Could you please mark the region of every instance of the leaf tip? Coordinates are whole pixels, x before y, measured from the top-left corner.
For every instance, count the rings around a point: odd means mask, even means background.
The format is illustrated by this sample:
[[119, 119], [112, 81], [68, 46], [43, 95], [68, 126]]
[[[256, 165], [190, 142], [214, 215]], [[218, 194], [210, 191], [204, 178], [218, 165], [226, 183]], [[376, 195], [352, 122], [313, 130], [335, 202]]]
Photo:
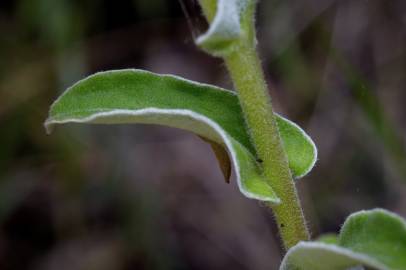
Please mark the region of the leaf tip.
[[43, 126], [44, 124], [45, 131], [47, 135], [49, 135], [53, 132], [54, 126], [51, 119], [48, 118], [44, 123]]

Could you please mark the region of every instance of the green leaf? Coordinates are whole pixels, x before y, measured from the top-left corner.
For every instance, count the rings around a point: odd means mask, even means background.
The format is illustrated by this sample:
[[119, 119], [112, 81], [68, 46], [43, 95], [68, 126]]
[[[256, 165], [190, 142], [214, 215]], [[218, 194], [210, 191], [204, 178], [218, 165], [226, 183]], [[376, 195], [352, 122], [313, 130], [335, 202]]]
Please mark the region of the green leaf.
[[391, 269], [406, 269], [406, 221], [399, 216], [385, 210], [379, 209], [372, 211], [364, 211], [351, 215], [344, 224], [340, 233], [340, 240], [339, 244], [343, 247], [350, 249], [355, 252], [362, 253], [374, 258], [387, 266]]
[[[49, 117], [44, 124], [49, 132], [55, 124], [73, 123], [125, 124], [130, 123], [159, 124], [191, 131], [211, 142], [226, 149], [235, 168], [238, 185], [242, 193], [247, 197], [279, 204], [279, 199], [272, 189], [263, 179], [261, 165], [256, 160], [256, 153], [245, 126], [242, 112], [237, 97], [233, 92], [212, 86], [198, 83], [170, 75], [158, 75], [150, 72], [139, 70], [122, 70], [98, 73], [79, 82], [74, 85], [55, 101], [50, 110]], [[313, 166], [316, 160], [317, 151], [311, 139], [295, 124], [277, 115], [277, 122], [280, 127], [281, 135], [287, 151], [290, 167], [294, 176], [301, 176], [307, 173]], [[224, 164], [226, 160], [217, 147], [216, 156], [221, 155], [222, 167], [227, 168]]]
[[406, 269], [406, 223], [404, 219], [392, 213], [382, 209], [374, 209], [376, 210], [363, 211], [350, 215], [347, 219], [342, 228], [336, 245], [316, 242], [302, 242], [289, 250], [284, 259], [280, 269], [283, 270], [291, 269], [298, 270], [310, 270], [326, 269], [337, 270], [346, 269], [359, 266], [363, 266], [374, 269], [385, 270], [402, 270]]
[[[211, 22], [208, 31], [199, 37], [195, 43], [208, 52], [216, 56], [224, 56], [234, 51], [242, 40], [246, 41], [255, 42], [254, 38], [251, 32], [250, 26], [253, 20], [253, 13], [256, 1], [254, 0], [217, 0], [215, 4], [215, 16], [212, 18], [211, 14], [205, 14]], [[201, 4], [208, 6], [211, 11], [214, 7], [214, 1], [205, 1], [201, 0]]]

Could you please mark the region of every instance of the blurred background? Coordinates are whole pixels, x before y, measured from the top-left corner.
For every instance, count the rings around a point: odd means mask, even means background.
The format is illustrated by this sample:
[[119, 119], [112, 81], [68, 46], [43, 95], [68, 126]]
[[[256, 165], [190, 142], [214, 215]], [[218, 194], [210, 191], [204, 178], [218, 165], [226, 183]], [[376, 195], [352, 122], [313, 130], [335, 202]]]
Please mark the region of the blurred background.
[[[238, 191], [234, 179], [226, 185], [209, 146], [194, 135], [181, 130], [147, 125], [88, 126], [74, 125], [60, 127], [50, 136], [46, 135], [43, 126], [49, 106], [65, 88], [88, 74], [109, 69], [140, 68], [160, 73], [171, 73], [202, 82], [233, 88], [221, 61], [205, 54], [195, 47], [193, 39], [207, 28], [195, 0], [172, 1], [166, 0], [0, 0], [0, 269], [4, 270], [173, 269], [278, 269], [282, 253], [274, 222], [269, 210], [258, 202], [244, 198]], [[406, 217], [406, 153], [405, 149], [406, 111], [406, 2], [402, 0], [288, 0], [262, 0], [258, 7], [258, 32], [259, 48], [273, 100], [278, 112], [298, 123], [312, 136], [319, 149], [319, 160], [314, 170], [297, 183], [312, 236], [337, 231], [347, 215], [357, 210], [383, 207]]]

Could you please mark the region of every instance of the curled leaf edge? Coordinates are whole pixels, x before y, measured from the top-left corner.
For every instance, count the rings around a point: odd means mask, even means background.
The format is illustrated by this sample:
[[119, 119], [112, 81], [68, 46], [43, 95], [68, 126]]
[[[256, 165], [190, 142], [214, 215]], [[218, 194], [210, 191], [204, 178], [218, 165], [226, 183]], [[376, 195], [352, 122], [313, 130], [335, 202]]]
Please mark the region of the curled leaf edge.
[[291, 265], [289, 261], [290, 257], [296, 252], [301, 249], [305, 249], [322, 250], [334, 253], [340, 255], [348, 257], [350, 259], [359, 261], [362, 264], [369, 267], [373, 267], [382, 270], [390, 270], [390, 269], [375, 259], [367, 255], [361, 253], [355, 252], [349, 249], [341, 247], [336, 245], [317, 242], [305, 242], [301, 241], [287, 252], [280, 266], [279, 270], [288, 270]]
[[[276, 193], [274, 199], [267, 196], [261, 196], [247, 191], [243, 186], [240, 172], [241, 168], [239, 165], [238, 159], [228, 135], [217, 123], [207, 117], [190, 110], [182, 109], [165, 109], [150, 107], [138, 110], [128, 110], [120, 109], [96, 112], [92, 116], [81, 118], [68, 118], [61, 120], [57, 120], [51, 117], [46, 120], [44, 124], [46, 130], [49, 135], [52, 131], [52, 127], [56, 124], [77, 123], [86, 123], [94, 121], [99, 118], [111, 116], [117, 116], [121, 115], [130, 116], [162, 115], [162, 114], [183, 116], [192, 118], [193, 120], [202, 122], [214, 130], [224, 143], [231, 158], [236, 176], [238, 188], [242, 194], [248, 198], [257, 200], [270, 202], [274, 204], [280, 204], [281, 202]], [[247, 150], [247, 153], [254, 159], [253, 155]], [[57, 99], [54, 104], [58, 102], [58, 101], [63, 95]], [[268, 187], [273, 191], [272, 187]], [[222, 91], [228, 91], [227, 89]]]

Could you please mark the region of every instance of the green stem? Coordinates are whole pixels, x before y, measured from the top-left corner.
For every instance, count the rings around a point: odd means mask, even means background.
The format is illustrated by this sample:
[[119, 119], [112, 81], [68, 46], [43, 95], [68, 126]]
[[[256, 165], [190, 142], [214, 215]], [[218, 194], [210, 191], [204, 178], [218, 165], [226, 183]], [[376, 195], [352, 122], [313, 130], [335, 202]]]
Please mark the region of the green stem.
[[273, 112], [271, 101], [265, 81], [259, 59], [254, 48], [242, 47], [224, 59], [238, 93], [239, 99], [259, 158], [263, 160], [264, 174], [268, 182], [281, 200], [280, 205], [269, 205], [273, 210], [285, 248], [288, 249], [301, 241], [309, 240], [309, 236], [297, 193], [289, 167], [287, 157], [283, 147]]
[[[285, 248], [289, 249], [300, 241], [304, 241], [309, 240], [309, 235], [295, 185], [290, 171], [286, 153], [283, 146], [275, 119], [272, 107], [271, 100], [254, 43], [250, 41], [255, 32], [253, 20], [252, 25], [245, 38], [242, 38], [239, 46], [230, 54], [224, 57], [225, 62], [239, 96], [240, 103], [244, 113], [247, 125], [250, 131], [250, 135], [258, 153], [258, 157], [263, 161], [264, 173], [265, 177], [269, 184], [275, 191], [281, 200], [280, 205], [267, 205], [273, 209], [283, 243]], [[201, 0], [202, 9], [210, 22], [215, 12], [213, 9], [213, 0]]]

